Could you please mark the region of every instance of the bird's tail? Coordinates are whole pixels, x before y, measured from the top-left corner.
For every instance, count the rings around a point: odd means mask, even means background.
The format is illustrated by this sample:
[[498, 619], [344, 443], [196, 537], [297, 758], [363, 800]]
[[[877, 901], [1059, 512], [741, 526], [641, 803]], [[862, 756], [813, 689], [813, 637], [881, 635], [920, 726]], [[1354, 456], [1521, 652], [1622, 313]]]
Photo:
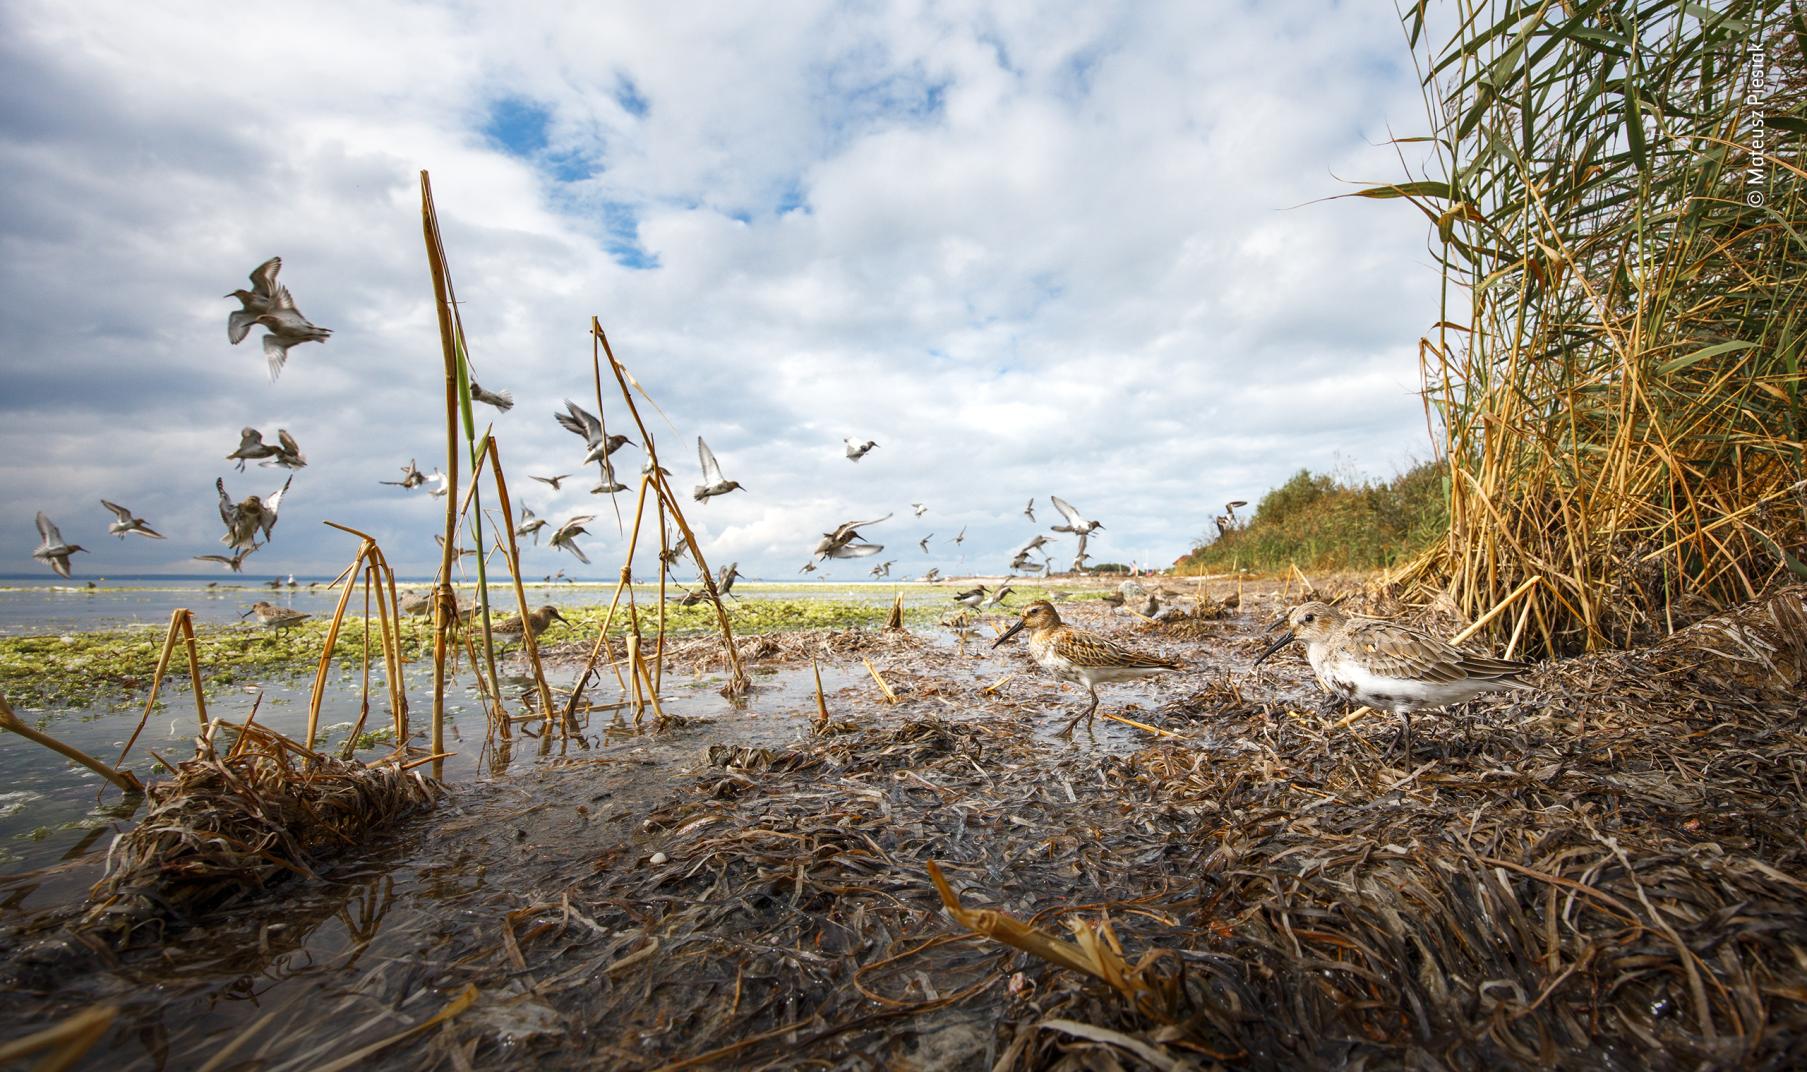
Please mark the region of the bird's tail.
[[513, 395], [510, 391], [504, 390], [491, 393], [495, 399], [494, 406], [501, 412], [506, 412], [512, 409], [514, 405]]
[[698, 485], [694, 488], [693, 495], [694, 499], [699, 502], [705, 502], [708, 498], [708, 487]]

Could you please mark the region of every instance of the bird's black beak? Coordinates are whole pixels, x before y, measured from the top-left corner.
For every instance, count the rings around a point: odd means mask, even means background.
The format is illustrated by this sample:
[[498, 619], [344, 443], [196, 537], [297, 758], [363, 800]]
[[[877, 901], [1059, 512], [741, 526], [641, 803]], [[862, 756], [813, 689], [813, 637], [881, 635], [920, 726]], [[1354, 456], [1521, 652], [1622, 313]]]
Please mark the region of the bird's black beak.
[[247, 617], [253, 612], [250, 608], [240, 614], [241, 620]]
[[994, 641], [993, 647], [996, 648], [1009, 639], [1024, 628], [1026, 622], [1020, 619]]
[[1255, 661], [1252, 667], [1259, 667], [1265, 660], [1296, 639], [1294, 632], [1289, 629], [1265, 649]]

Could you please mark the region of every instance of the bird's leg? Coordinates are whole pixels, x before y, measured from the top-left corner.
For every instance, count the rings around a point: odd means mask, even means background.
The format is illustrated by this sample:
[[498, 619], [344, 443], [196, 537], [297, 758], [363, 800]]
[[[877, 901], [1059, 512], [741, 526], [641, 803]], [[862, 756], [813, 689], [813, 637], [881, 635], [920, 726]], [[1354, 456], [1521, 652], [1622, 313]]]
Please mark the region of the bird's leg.
[[1069, 721], [1058, 735], [1070, 739], [1076, 727], [1081, 720], [1086, 720], [1089, 733], [1091, 729], [1091, 719], [1098, 705], [1098, 698], [1094, 688], [1091, 692], [1091, 703]]
[[1094, 687], [1089, 688], [1090, 696], [1090, 704], [1083, 712], [1089, 735], [1094, 735], [1094, 725], [1095, 715], [1100, 702]]
[[1391, 757], [1395, 750], [1403, 750], [1402, 760], [1409, 764], [1412, 758], [1411, 731], [1411, 718], [1409, 711], [1399, 713], [1402, 720], [1402, 726], [1392, 746], [1388, 749], [1387, 758]]

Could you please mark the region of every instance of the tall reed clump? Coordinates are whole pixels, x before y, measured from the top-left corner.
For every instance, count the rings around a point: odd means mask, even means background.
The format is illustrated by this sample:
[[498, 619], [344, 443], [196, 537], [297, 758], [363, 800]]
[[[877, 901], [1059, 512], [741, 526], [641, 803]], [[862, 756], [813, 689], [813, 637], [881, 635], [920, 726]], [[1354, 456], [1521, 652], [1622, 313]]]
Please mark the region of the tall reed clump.
[[[1779, 0], [1734, 0], [1726, 4], [1478, 1], [1420, 2], [1404, 13], [1406, 35], [1422, 70], [1433, 135], [1406, 139], [1429, 150], [1424, 176], [1358, 192], [1360, 196], [1408, 199], [1428, 216], [1444, 282], [1442, 313], [1421, 345], [1426, 400], [1450, 479], [1448, 536], [1394, 578], [1418, 589], [1446, 588], [1470, 614], [1491, 606], [1528, 576], [1543, 576], [1531, 602], [1533, 642], [1551, 654], [1634, 641], [1748, 598], [1790, 573], [1807, 574], [1807, 498], [1802, 356], [1807, 343], [1807, 221], [1803, 217], [1807, 20]], [[1455, 27], [1446, 43], [1431, 39], [1436, 22]]]

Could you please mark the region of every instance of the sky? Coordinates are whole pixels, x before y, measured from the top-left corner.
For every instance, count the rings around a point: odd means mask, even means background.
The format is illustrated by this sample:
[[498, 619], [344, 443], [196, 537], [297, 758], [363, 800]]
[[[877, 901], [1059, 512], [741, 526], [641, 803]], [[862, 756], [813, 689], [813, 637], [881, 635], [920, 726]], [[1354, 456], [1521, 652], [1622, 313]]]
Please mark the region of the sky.
[[[998, 571], [1038, 531], [1064, 566], [1074, 541], [1050, 532], [1053, 493], [1100, 522], [1091, 560], [1168, 564], [1205, 534], [1226, 499], [1253, 500], [1303, 466], [1385, 477], [1429, 454], [1416, 342], [1437, 317], [1438, 283], [1420, 214], [1403, 203], [1328, 198], [1403, 174], [1392, 136], [1422, 133], [1425, 106], [1391, 5], [1222, 3], [321, 4], [261, 6], [254, 21], [206, 4], [4, 2], [0, 9], [0, 429], [0, 572], [52, 575], [32, 557], [39, 509], [92, 553], [74, 556], [76, 578], [210, 569], [190, 556], [222, 551], [215, 478], [235, 496], [276, 491], [287, 473], [226, 462], [242, 426], [289, 430], [306, 453], [271, 543], [246, 562], [246, 578], [338, 572], [357, 550], [326, 518], [373, 533], [403, 575], [435, 569], [442, 502], [378, 482], [444, 463], [443, 365], [421, 235], [418, 172], [429, 170], [477, 380], [518, 403], [492, 421], [515, 499], [548, 518], [596, 514], [583, 545], [594, 565], [528, 542], [522, 573], [615, 577], [626, 545], [608, 496], [590, 495], [594, 466], [554, 492], [528, 475], [578, 472], [583, 445], [551, 419], [567, 397], [593, 408], [588, 321], [599, 316], [619, 357], [670, 418], [646, 412], [663, 463], [684, 490], [698, 482], [697, 435], [745, 490], [685, 507], [707, 557], [754, 577], [793, 578], [823, 532], [846, 520], [896, 515], [865, 533], [886, 552], [825, 569], [837, 581], [893, 559], [892, 577]], [[233, 347], [224, 325], [251, 268], [275, 254], [300, 310], [333, 338], [296, 347], [280, 380], [268, 380], [257, 332]], [[169, 539], [108, 537], [101, 497], [127, 505]], [[845, 459], [843, 436], [879, 443], [860, 463]], [[615, 457], [630, 484], [644, 456], [631, 446]], [[632, 430], [614, 399], [610, 430]]]

